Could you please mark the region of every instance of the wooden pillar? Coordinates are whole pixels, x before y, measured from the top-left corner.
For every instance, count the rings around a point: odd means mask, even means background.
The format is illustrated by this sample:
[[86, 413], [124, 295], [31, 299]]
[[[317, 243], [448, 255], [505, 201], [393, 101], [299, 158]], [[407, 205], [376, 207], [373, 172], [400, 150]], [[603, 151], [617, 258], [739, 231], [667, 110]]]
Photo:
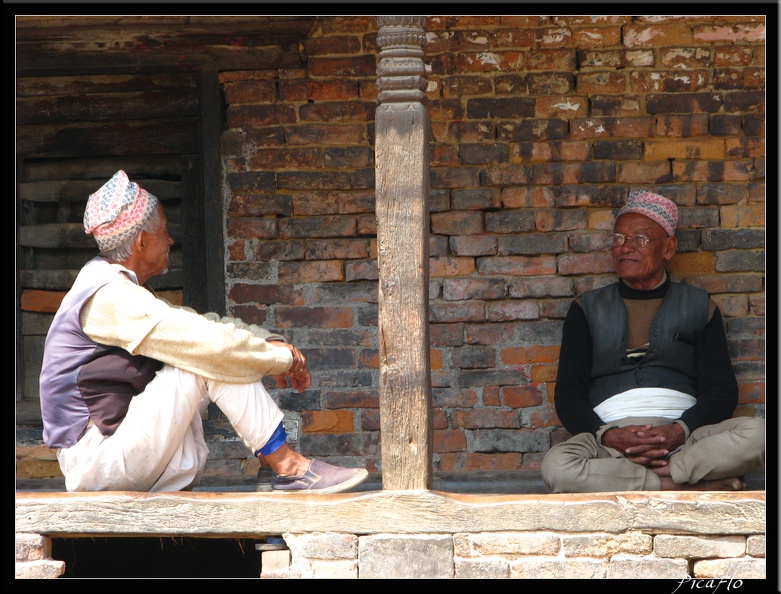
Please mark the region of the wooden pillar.
[[393, 490], [431, 489], [433, 457], [432, 413], [428, 318], [429, 308], [429, 115], [423, 103], [427, 84], [422, 46], [425, 41], [425, 16], [379, 16], [377, 43], [381, 50], [378, 71], [378, 105], [375, 118], [376, 202], [379, 279], [379, 329], [382, 489]]

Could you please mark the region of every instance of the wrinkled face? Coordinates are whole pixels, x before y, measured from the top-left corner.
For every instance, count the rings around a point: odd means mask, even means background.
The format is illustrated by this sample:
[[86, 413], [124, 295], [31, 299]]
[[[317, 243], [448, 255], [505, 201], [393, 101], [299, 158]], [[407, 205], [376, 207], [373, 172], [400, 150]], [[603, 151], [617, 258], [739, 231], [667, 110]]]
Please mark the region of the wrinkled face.
[[634, 288], [647, 290], [656, 286], [663, 278], [665, 262], [674, 256], [677, 246], [677, 238], [669, 236], [659, 224], [645, 216], [637, 213], [626, 213], [619, 217], [614, 226], [614, 232], [630, 237], [642, 235], [650, 240], [645, 247], [637, 247], [627, 238], [621, 246], [612, 246], [612, 253], [615, 269], [618, 276]]
[[142, 232], [142, 240], [143, 244], [142, 259], [143, 274], [148, 278], [160, 274], [167, 272], [169, 251], [174, 242], [168, 232], [167, 223], [167, 219], [162, 206], [158, 203], [157, 208], [161, 219], [161, 223], [154, 233]]

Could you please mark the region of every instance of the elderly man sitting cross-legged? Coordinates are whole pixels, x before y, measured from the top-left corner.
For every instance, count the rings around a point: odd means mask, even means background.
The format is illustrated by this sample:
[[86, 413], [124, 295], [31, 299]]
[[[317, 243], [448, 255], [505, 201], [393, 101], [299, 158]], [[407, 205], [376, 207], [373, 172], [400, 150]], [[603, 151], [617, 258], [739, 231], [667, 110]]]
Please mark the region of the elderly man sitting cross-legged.
[[281, 492], [335, 493], [351, 489], [367, 479], [367, 470], [345, 468], [306, 458], [288, 445], [281, 412], [260, 381], [264, 375], [274, 376], [281, 387], [290, 386], [302, 393], [312, 381], [301, 351], [266, 330], [212, 314], [203, 316], [187, 308], [174, 307], [144, 286], [149, 277], [166, 272], [172, 239], [168, 232], [166, 216], [159, 201], [120, 171], [89, 198], [84, 217], [85, 231], [96, 239], [101, 254], [85, 264], [54, 317], [46, 339], [40, 382], [40, 395], [45, 445], [55, 449], [68, 491], [132, 490], [137, 491], [171, 491], [192, 489], [199, 481], [208, 457], [201, 415], [210, 399], [221, 409], [250, 450], [272, 467], [271, 491]]
[[703, 290], [672, 280], [664, 266], [677, 250], [676, 227], [679, 213], [675, 204], [662, 196], [644, 191], [633, 192], [617, 216], [612, 235], [612, 257], [619, 281], [587, 292], [571, 304], [564, 323], [555, 393], [555, 411], [572, 437], [548, 450], [541, 466], [543, 480], [553, 492], [581, 492], [651, 490], [740, 490], [744, 488], [743, 475], [765, 464], [764, 419], [755, 417], [732, 417], [738, 400], [737, 384], [731, 363], [720, 310]]

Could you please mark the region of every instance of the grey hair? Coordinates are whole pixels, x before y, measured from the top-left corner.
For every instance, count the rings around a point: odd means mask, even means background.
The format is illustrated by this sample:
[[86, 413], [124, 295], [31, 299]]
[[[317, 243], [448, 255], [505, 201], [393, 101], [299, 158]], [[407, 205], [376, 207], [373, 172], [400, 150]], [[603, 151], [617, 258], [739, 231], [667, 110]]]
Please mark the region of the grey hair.
[[159, 210], [156, 206], [151, 212], [137, 232], [136, 232], [126, 241], [113, 249], [101, 252], [101, 256], [112, 262], [124, 262], [130, 257], [132, 250], [132, 246], [142, 231], [149, 233], [155, 233], [163, 222]]

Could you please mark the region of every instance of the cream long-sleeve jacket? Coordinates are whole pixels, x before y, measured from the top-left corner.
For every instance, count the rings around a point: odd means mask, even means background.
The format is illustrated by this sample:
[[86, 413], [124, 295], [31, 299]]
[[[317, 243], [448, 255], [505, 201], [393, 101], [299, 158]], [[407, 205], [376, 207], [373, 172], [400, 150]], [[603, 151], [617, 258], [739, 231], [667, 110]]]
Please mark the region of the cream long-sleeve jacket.
[[246, 324], [234, 318], [221, 318], [215, 313], [202, 315], [189, 308], [173, 306], [130, 279], [119, 282], [111, 282], [99, 289], [82, 310], [80, 320], [85, 333], [95, 342], [123, 348], [134, 355], [140, 354], [199, 375], [220, 381], [236, 383], [248, 383], [256, 381], [265, 375], [277, 375], [288, 371], [292, 364], [292, 354], [288, 348], [274, 345], [268, 338], [283, 339], [259, 327]]

